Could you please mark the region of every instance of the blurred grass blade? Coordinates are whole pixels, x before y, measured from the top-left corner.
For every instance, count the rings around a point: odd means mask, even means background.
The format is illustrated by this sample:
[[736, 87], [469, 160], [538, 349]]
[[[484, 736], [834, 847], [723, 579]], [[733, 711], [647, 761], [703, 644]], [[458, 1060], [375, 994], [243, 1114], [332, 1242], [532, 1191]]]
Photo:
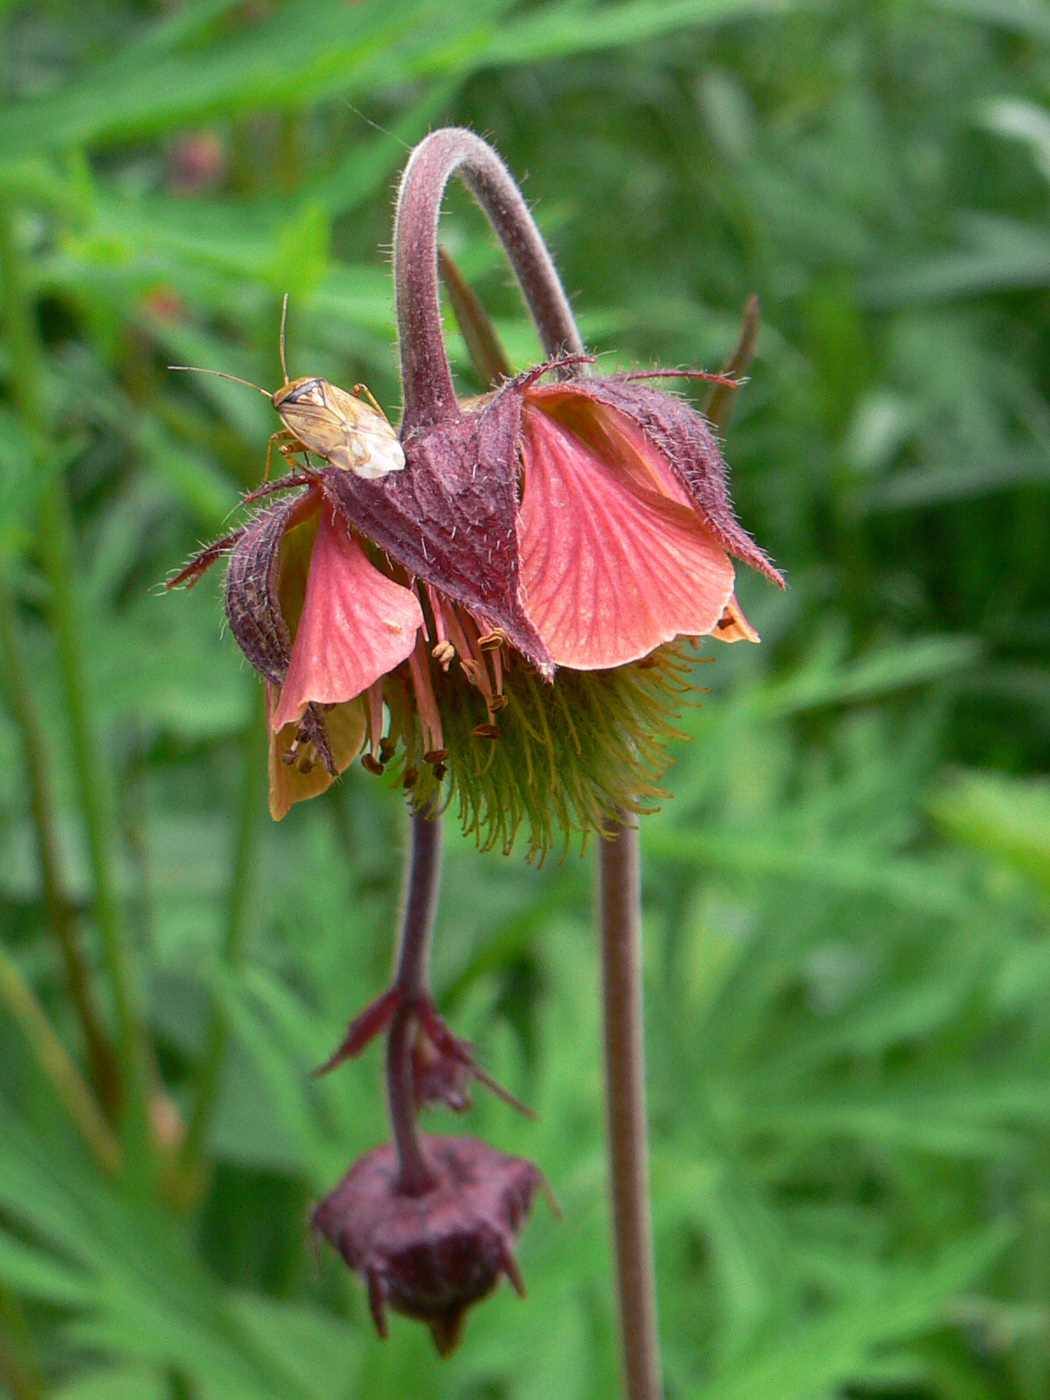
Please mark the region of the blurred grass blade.
[[666, 33], [695, 26], [703, 27], [793, 8], [793, 0], [634, 0], [630, 3], [597, 5], [585, 8], [574, 0], [567, 3], [546, 5], [511, 21], [489, 45], [484, 56], [487, 63], [529, 63], [570, 53], [598, 51], [616, 46], [639, 44]]
[[930, 1265], [888, 1283], [868, 1297], [851, 1300], [821, 1318], [798, 1325], [791, 1334], [751, 1360], [693, 1393], [691, 1400], [808, 1400], [863, 1378], [872, 1352], [937, 1324], [951, 1300], [982, 1276], [1012, 1238], [1007, 1230], [992, 1230], [949, 1249]]

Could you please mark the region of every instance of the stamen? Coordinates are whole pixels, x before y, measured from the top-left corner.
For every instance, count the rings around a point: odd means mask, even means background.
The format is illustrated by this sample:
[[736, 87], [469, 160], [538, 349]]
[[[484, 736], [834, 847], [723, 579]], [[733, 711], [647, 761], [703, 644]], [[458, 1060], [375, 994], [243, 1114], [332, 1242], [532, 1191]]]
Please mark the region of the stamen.
[[469, 657], [472, 649], [462, 625], [463, 620], [458, 609], [452, 604], [448, 609], [445, 618], [449, 638], [460, 656]]
[[[289, 767], [295, 764], [300, 772], [309, 772], [316, 760], [316, 750], [312, 758], [307, 758], [307, 750], [313, 747], [309, 742], [305, 727], [300, 726], [292, 743], [281, 755], [281, 762]], [[297, 764], [297, 759], [304, 745], [303, 759], [307, 759], [309, 765], [303, 769], [301, 759]]]
[[489, 702], [489, 708], [491, 713], [497, 699], [506, 704], [502, 693], [503, 685], [503, 659], [502, 647], [498, 647], [485, 651], [492, 667], [495, 694]]
[[470, 683], [480, 689], [487, 688], [488, 675], [482, 663], [468, 659], [463, 659], [460, 663], [461, 668]]
[[385, 771], [384, 763], [379, 762], [371, 753], [367, 753], [362, 756], [361, 761], [363, 767], [370, 773], [377, 776], [382, 775]]
[[452, 643], [446, 640], [439, 643], [432, 648], [431, 655], [443, 672], [447, 673], [451, 663], [456, 655], [456, 650]]
[[473, 618], [470, 614], [457, 609], [457, 616], [466, 644], [464, 649], [465, 655], [460, 664], [469, 682], [477, 687], [485, 698], [487, 706], [493, 697], [493, 690], [485, 660], [485, 652], [481, 650], [477, 627]]
[[498, 739], [500, 732], [498, 726], [491, 723], [476, 725], [472, 731], [473, 738]]
[[424, 741], [429, 751], [444, 750], [443, 732], [439, 712], [431, 681], [423, 637], [418, 635], [415, 647], [408, 659], [418, 710], [424, 729]]

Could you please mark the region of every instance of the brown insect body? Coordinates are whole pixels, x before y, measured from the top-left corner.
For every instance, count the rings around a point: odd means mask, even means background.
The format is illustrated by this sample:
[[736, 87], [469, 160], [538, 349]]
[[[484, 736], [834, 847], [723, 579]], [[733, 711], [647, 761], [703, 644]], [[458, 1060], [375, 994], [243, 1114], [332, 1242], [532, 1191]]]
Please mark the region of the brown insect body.
[[405, 466], [404, 454], [395, 432], [381, 411], [357, 395], [369, 392], [358, 385], [351, 393], [322, 378], [302, 377], [285, 384], [272, 395], [273, 405], [292, 440], [279, 445], [285, 454], [303, 449], [312, 452], [332, 465], [367, 479], [376, 479]]
[[169, 369], [210, 374], [247, 385], [269, 398], [285, 427], [271, 436], [267, 454], [265, 476], [268, 481], [274, 444], [286, 459], [298, 453], [313, 452], [331, 465], [366, 479], [377, 479], [406, 466], [404, 453], [395, 431], [366, 386], [358, 384], [349, 392], [321, 377], [301, 377], [289, 382], [285, 354], [285, 335], [288, 301], [287, 294], [283, 302], [280, 335], [280, 359], [286, 382], [272, 393], [248, 381], [221, 371], [190, 366], [169, 366]]

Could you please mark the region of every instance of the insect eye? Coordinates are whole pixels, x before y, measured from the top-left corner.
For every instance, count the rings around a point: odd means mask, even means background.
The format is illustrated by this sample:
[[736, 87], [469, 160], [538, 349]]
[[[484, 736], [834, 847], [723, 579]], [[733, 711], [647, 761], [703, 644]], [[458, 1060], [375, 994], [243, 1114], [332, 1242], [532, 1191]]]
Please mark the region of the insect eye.
[[312, 379], [293, 389], [284, 397], [283, 404], [306, 405], [322, 407], [326, 407], [326, 397], [324, 391], [324, 381], [317, 379]]

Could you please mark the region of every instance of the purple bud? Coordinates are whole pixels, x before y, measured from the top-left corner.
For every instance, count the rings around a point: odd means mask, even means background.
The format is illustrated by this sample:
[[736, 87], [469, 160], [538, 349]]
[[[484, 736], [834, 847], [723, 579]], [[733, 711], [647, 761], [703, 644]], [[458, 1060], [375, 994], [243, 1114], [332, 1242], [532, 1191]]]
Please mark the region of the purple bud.
[[459, 1343], [466, 1309], [491, 1293], [504, 1273], [520, 1296], [525, 1288], [511, 1249], [543, 1176], [531, 1162], [501, 1152], [472, 1137], [427, 1135], [421, 1139], [434, 1185], [418, 1196], [398, 1192], [399, 1162], [392, 1144], [382, 1144], [361, 1157], [314, 1212], [312, 1224], [366, 1280], [371, 1311], [380, 1336], [387, 1336], [385, 1307], [428, 1323], [439, 1354], [447, 1357]]

